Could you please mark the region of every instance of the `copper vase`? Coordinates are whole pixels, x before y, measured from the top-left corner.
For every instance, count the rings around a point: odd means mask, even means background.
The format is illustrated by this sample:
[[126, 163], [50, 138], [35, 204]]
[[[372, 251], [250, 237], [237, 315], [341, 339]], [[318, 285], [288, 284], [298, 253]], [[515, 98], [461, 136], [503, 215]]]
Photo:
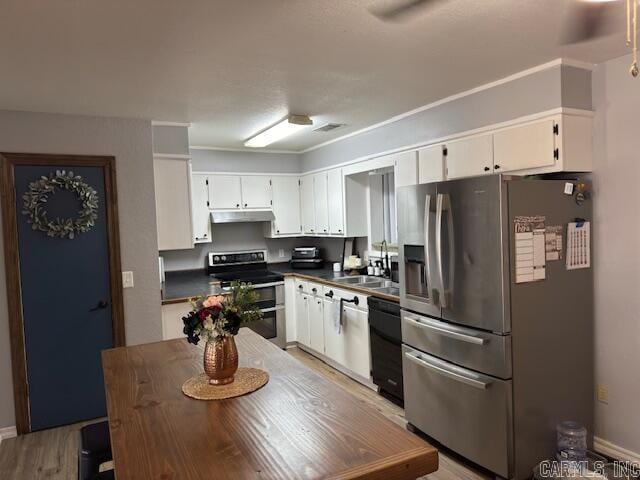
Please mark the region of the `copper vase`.
[[233, 336], [225, 336], [206, 343], [204, 353], [204, 370], [209, 378], [209, 383], [213, 385], [223, 385], [228, 384], [234, 381], [234, 375], [238, 368], [238, 354], [234, 338]]

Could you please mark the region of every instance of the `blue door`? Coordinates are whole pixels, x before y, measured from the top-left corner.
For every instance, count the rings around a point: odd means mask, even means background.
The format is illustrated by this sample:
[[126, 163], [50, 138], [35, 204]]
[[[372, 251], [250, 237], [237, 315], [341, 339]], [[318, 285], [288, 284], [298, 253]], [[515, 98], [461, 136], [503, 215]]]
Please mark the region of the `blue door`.
[[[16, 208], [25, 346], [31, 430], [38, 430], [104, 416], [106, 408], [101, 361], [101, 350], [113, 347], [112, 313], [110, 284], [108, 236], [105, 199], [105, 172], [102, 166], [15, 165]], [[89, 231], [77, 234], [74, 238], [54, 238], [39, 230], [34, 230], [23, 212], [23, 196], [32, 182], [57, 170], [73, 171], [98, 192], [97, 220]], [[47, 218], [77, 218], [80, 202], [76, 194], [63, 189], [59, 189], [46, 200]]]

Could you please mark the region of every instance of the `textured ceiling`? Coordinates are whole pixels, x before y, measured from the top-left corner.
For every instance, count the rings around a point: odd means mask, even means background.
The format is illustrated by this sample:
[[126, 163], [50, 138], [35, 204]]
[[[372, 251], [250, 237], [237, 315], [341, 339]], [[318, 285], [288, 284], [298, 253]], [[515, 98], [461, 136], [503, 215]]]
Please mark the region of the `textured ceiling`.
[[317, 126], [329, 122], [347, 123], [346, 127], [328, 133], [302, 132], [268, 148], [299, 151], [444, 97], [562, 56], [595, 63], [626, 53], [622, 33], [581, 45], [560, 48], [557, 41], [568, 0], [449, 0], [405, 23], [383, 23], [366, 10], [389, 0], [49, 0], [3, 0], [0, 18], [0, 109], [148, 118], [158, 120], [192, 122], [191, 145], [240, 148], [247, 137], [284, 117], [288, 112], [311, 115]]

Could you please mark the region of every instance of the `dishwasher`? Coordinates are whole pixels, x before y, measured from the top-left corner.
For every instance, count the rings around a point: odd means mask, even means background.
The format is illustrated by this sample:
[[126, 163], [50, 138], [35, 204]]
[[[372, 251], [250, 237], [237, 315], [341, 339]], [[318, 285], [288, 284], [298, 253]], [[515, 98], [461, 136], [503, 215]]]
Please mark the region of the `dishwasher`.
[[368, 297], [372, 375], [373, 381], [377, 386], [381, 395], [402, 406], [404, 402], [403, 387], [402, 352], [402, 342], [400, 304], [373, 297]]

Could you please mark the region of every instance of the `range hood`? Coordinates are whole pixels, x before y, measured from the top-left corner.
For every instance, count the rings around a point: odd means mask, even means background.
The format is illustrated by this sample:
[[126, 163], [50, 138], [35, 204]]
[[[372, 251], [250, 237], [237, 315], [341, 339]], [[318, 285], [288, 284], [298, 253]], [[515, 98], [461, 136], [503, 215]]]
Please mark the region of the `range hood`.
[[275, 216], [271, 210], [251, 211], [237, 211], [210, 211], [211, 221], [214, 224], [250, 222], [270, 222], [274, 220]]

